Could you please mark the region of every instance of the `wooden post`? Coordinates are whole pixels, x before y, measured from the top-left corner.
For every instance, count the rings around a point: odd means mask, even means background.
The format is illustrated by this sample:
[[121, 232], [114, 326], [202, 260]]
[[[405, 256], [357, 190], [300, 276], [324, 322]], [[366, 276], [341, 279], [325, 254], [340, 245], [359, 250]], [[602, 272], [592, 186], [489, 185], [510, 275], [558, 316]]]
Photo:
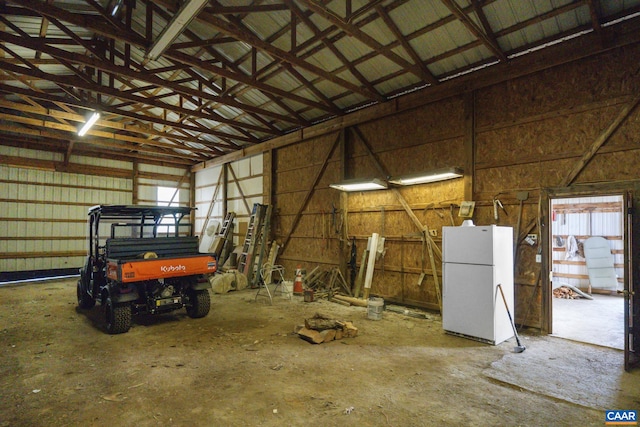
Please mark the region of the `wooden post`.
[[464, 129], [465, 133], [464, 138], [465, 165], [463, 165], [464, 169], [464, 199], [468, 201], [473, 200], [474, 191], [475, 161], [475, 127], [476, 123], [475, 116], [475, 92], [466, 93], [464, 97]]
[[224, 219], [228, 212], [228, 163], [223, 164], [221, 173], [223, 174], [222, 177], [222, 218]]
[[139, 194], [139, 163], [137, 159], [134, 159], [133, 163], [132, 184], [132, 204], [138, 204]]
[[223, 174], [222, 169], [219, 175], [214, 193], [210, 203], [208, 213], [204, 219], [202, 227], [199, 234], [199, 241], [201, 241], [203, 236], [206, 231], [206, 228], [208, 224], [209, 219], [213, 210], [215, 203], [221, 184], [221, 179]]
[[363, 281], [363, 277], [366, 265], [366, 261], [368, 256], [368, 251], [366, 247], [363, 251], [359, 270], [355, 285], [354, 297], [359, 298], [360, 293], [362, 286]]
[[[347, 221], [348, 199], [346, 192], [340, 192], [339, 196], [340, 198], [339, 204], [341, 220], [341, 228], [338, 236], [333, 236], [338, 238], [339, 250], [338, 268], [343, 276], [347, 278], [347, 270], [348, 260], [350, 256], [350, 249], [348, 244], [347, 227]], [[345, 179], [346, 169], [346, 130], [342, 128], [339, 138], [340, 162], [340, 170], [339, 174], [341, 182]]]

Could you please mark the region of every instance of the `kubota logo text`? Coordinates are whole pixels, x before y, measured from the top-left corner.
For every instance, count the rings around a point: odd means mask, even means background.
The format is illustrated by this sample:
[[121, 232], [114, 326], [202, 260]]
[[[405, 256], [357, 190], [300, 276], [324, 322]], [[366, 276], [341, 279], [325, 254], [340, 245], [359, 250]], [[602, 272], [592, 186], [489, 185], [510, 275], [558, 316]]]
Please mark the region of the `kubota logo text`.
[[176, 272], [182, 271], [182, 272], [186, 271], [186, 266], [182, 265], [172, 265], [168, 266], [164, 265], [160, 267], [161, 271], [165, 273]]

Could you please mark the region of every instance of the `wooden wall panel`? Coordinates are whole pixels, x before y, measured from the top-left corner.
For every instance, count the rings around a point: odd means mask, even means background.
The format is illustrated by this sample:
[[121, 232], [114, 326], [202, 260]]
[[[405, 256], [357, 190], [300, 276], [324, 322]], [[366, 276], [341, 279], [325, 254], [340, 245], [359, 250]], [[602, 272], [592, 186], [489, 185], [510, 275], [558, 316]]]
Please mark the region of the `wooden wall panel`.
[[[582, 174], [577, 177], [576, 183], [601, 182], [621, 181], [638, 179], [638, 165], [640, 165], [640, 149], [635, 150], [628, 150], [611, 153], [600, 154], [595, 157]], [[636, 137], [636, 141], [640, 143], [640, 138]]]
[[544, 113], [574, 108], [595, 102], [640, 92], [640, 82], [636, 76], [637, 65], [640, 60], [640, 51], [637, 45], [632, 45], [576, 62], [563, 65], [524, 77], [515, 79], [478, 91], [477, 96], [477, 126], [481, 127], [507, 121], [515, 121]]
[[[473, 174], [473, 200], [477, 203], [473, 220], [479, 225], [496, 224], [516, 227], [519, 207], [518, 192], [528, 191], [528, 198], [523, 204], [521, 232], [544, 233], [546, 229], [538, 229], [538, 213], [545, 210], [538, 202], [547, 188], [557, 188], [601, 134], [640, 90], [640, 81], [637, 77], [637, 64], [640, 60], [640, 46], [632, 45], [597, 56], [480, 89], [474, 93], [473, 113], [476, 125], [465, 122], [464, 95], [456, 96], [345, 129], [346, 177], [383, 177], [359, 137], [360, 132], [377, 159], [390, 176], [446, 166], [464, 166], [471, 152], [475, 158]], [[373, 232], [383, 233], [387, 239], [383, 273], [381, 264], [377, 264], [372, 293], [389, 299], [431, 308], [438, 308], [432, 275], [428, 273], [421, 286], [416, 283], [422, 265], [418, 230], [390, 190], [348, 194], [347, 236], [356, 238], [358, 264], [368, 236]], [[309, 184], [309, 175], [318, 168], [327, 148], [337, 135], [330, 134], [276, 150], [278, 163], [274, 178], [281, 225], [277, 238], [284, 237]], [[633, 111], [575, 179], [576, 185], [585, 184], [637, 181], [636, 165], [640, 163], [640, 111]], [[338, 207], [339, 196], [326, 186], [341, 175], [339, 158], [336, 153], [311, 198], [285, 257], [294, 269], [296, 257], [338, 264], [345, 251], [337, 239], [331, 240], [335, 254], [318, 253], [318, 226], [323, 209], [333, 203]], [[441, 227], [452, 224], [448, 206], [464, 200], [463, 179], [450, 182], [402, 188], [401, 192], [419, 220], [437, 232], [436, 244], [440, 245]], [[519, 243], [516, 273], [516, 322], [539, 328], [543, 323], [542, 265], [534, 260], [539, 246]], [[493, 216], [493, 198], [498, 198], [505, 207], [496, 221]], [[453, 225], [462, 223], [454, 208]], [[425, 271], [431, 273], [428, 254], [425, 258]], [[473, 141], [473, 149], [464, 150], [467, 141]], [[436, 259], [436, 270], [439, 275], [441, 259]], [[299, 169], [286, 166], [298, 161]]]
[[[639, 91], [640, 81], [637, 77], [637, 64], [640, 57], [640, 47], [636, 45], [503, 83], [478, 91], [476, 109], [477, 118], [475, 196], [478, 206], [476, 210], [476, 223], [495, 222], [492, 218], [492, 198], [497, 197], [504, 201], [509, 215], [501, 214], [498, 222], [514, 226], [517, 209], [516, 191], [530, 190], [529, 200], [525, 203], [522, 224], [527, 224], [536, 219], [538, 211], [537, 198], [543, 189], [559, 187], [584, 154]], [[640, 114], [637, 110], [632, 112], [619, 128], [586, 165], [575, 179], [575, 184], [622, 183], [638, 179], [635, 169], [640, 159], [639, 146]], [[536, 283], [542, 265], [534, 261], [538, 249], [522, 243], [519, 248], [516, 272], [516, 320], [535, 327], [543, 327], [542, 290]], [[532, 232], [545, 233], [547, 228], [540, 230], [535, 225]]]
[[[579, 157], [615, 117], [620, 107], [614, 106], [597, 111], [593, 110], [567, 116], [558, 116], [510, 126], [503, 124], [497, 129], [483, 131], [479, 128], [476, 138], [476, 167], [480, 168], [493, 165], [529, 164], [538, 161], [546, 161], [555, 159], [559, 157]], [[587, 123], [592, 125], [588, 127], [579, 125]]]

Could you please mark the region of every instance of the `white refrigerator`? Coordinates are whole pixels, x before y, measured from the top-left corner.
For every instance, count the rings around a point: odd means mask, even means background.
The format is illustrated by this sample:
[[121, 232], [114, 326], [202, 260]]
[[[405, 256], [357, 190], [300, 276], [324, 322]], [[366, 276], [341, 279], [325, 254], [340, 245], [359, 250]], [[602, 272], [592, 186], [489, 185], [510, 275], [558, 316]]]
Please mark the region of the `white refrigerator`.
[[443, 227], [442, 237], [443, 271], [442, 317], [443, 329], [447, 332], [496, 345], [512, 337], [513, 331], [504, 303], [497, 287], [500, 283], [510, 311], [513, 316], [514, 297], [513, 284], [514, 275], [513, 258], [513, 232], [512, 227], [492, 226], [473, 226]]

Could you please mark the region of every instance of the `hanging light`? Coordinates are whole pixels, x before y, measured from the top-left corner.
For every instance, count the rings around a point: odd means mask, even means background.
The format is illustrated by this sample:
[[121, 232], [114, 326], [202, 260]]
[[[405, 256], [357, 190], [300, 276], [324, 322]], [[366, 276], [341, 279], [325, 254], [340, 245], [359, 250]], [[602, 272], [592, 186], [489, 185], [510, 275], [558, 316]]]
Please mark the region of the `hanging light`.
[[411, 185], [427, 183], [440, 181], [462, 177], [463, 173], [462, 169], [454, 167], [439, 169], [425, 172], [391, 177], [388, 182], [398, 185]]
[[388, 188], [387, 182], [377, 178], [363, 179], [358, 179], [351, 179], [343, 181], [339, 183], [334, 184], [330, 184], [330, 187], [336, 189], [349, 192], [354, 191], [360, 191], [379, 190]]
[[99, 119], [100, 115], [98, 112], [94, 112], [78, 132], [79, 137], [80, 136], [84, 136], [88, 131], [96, 122]]

